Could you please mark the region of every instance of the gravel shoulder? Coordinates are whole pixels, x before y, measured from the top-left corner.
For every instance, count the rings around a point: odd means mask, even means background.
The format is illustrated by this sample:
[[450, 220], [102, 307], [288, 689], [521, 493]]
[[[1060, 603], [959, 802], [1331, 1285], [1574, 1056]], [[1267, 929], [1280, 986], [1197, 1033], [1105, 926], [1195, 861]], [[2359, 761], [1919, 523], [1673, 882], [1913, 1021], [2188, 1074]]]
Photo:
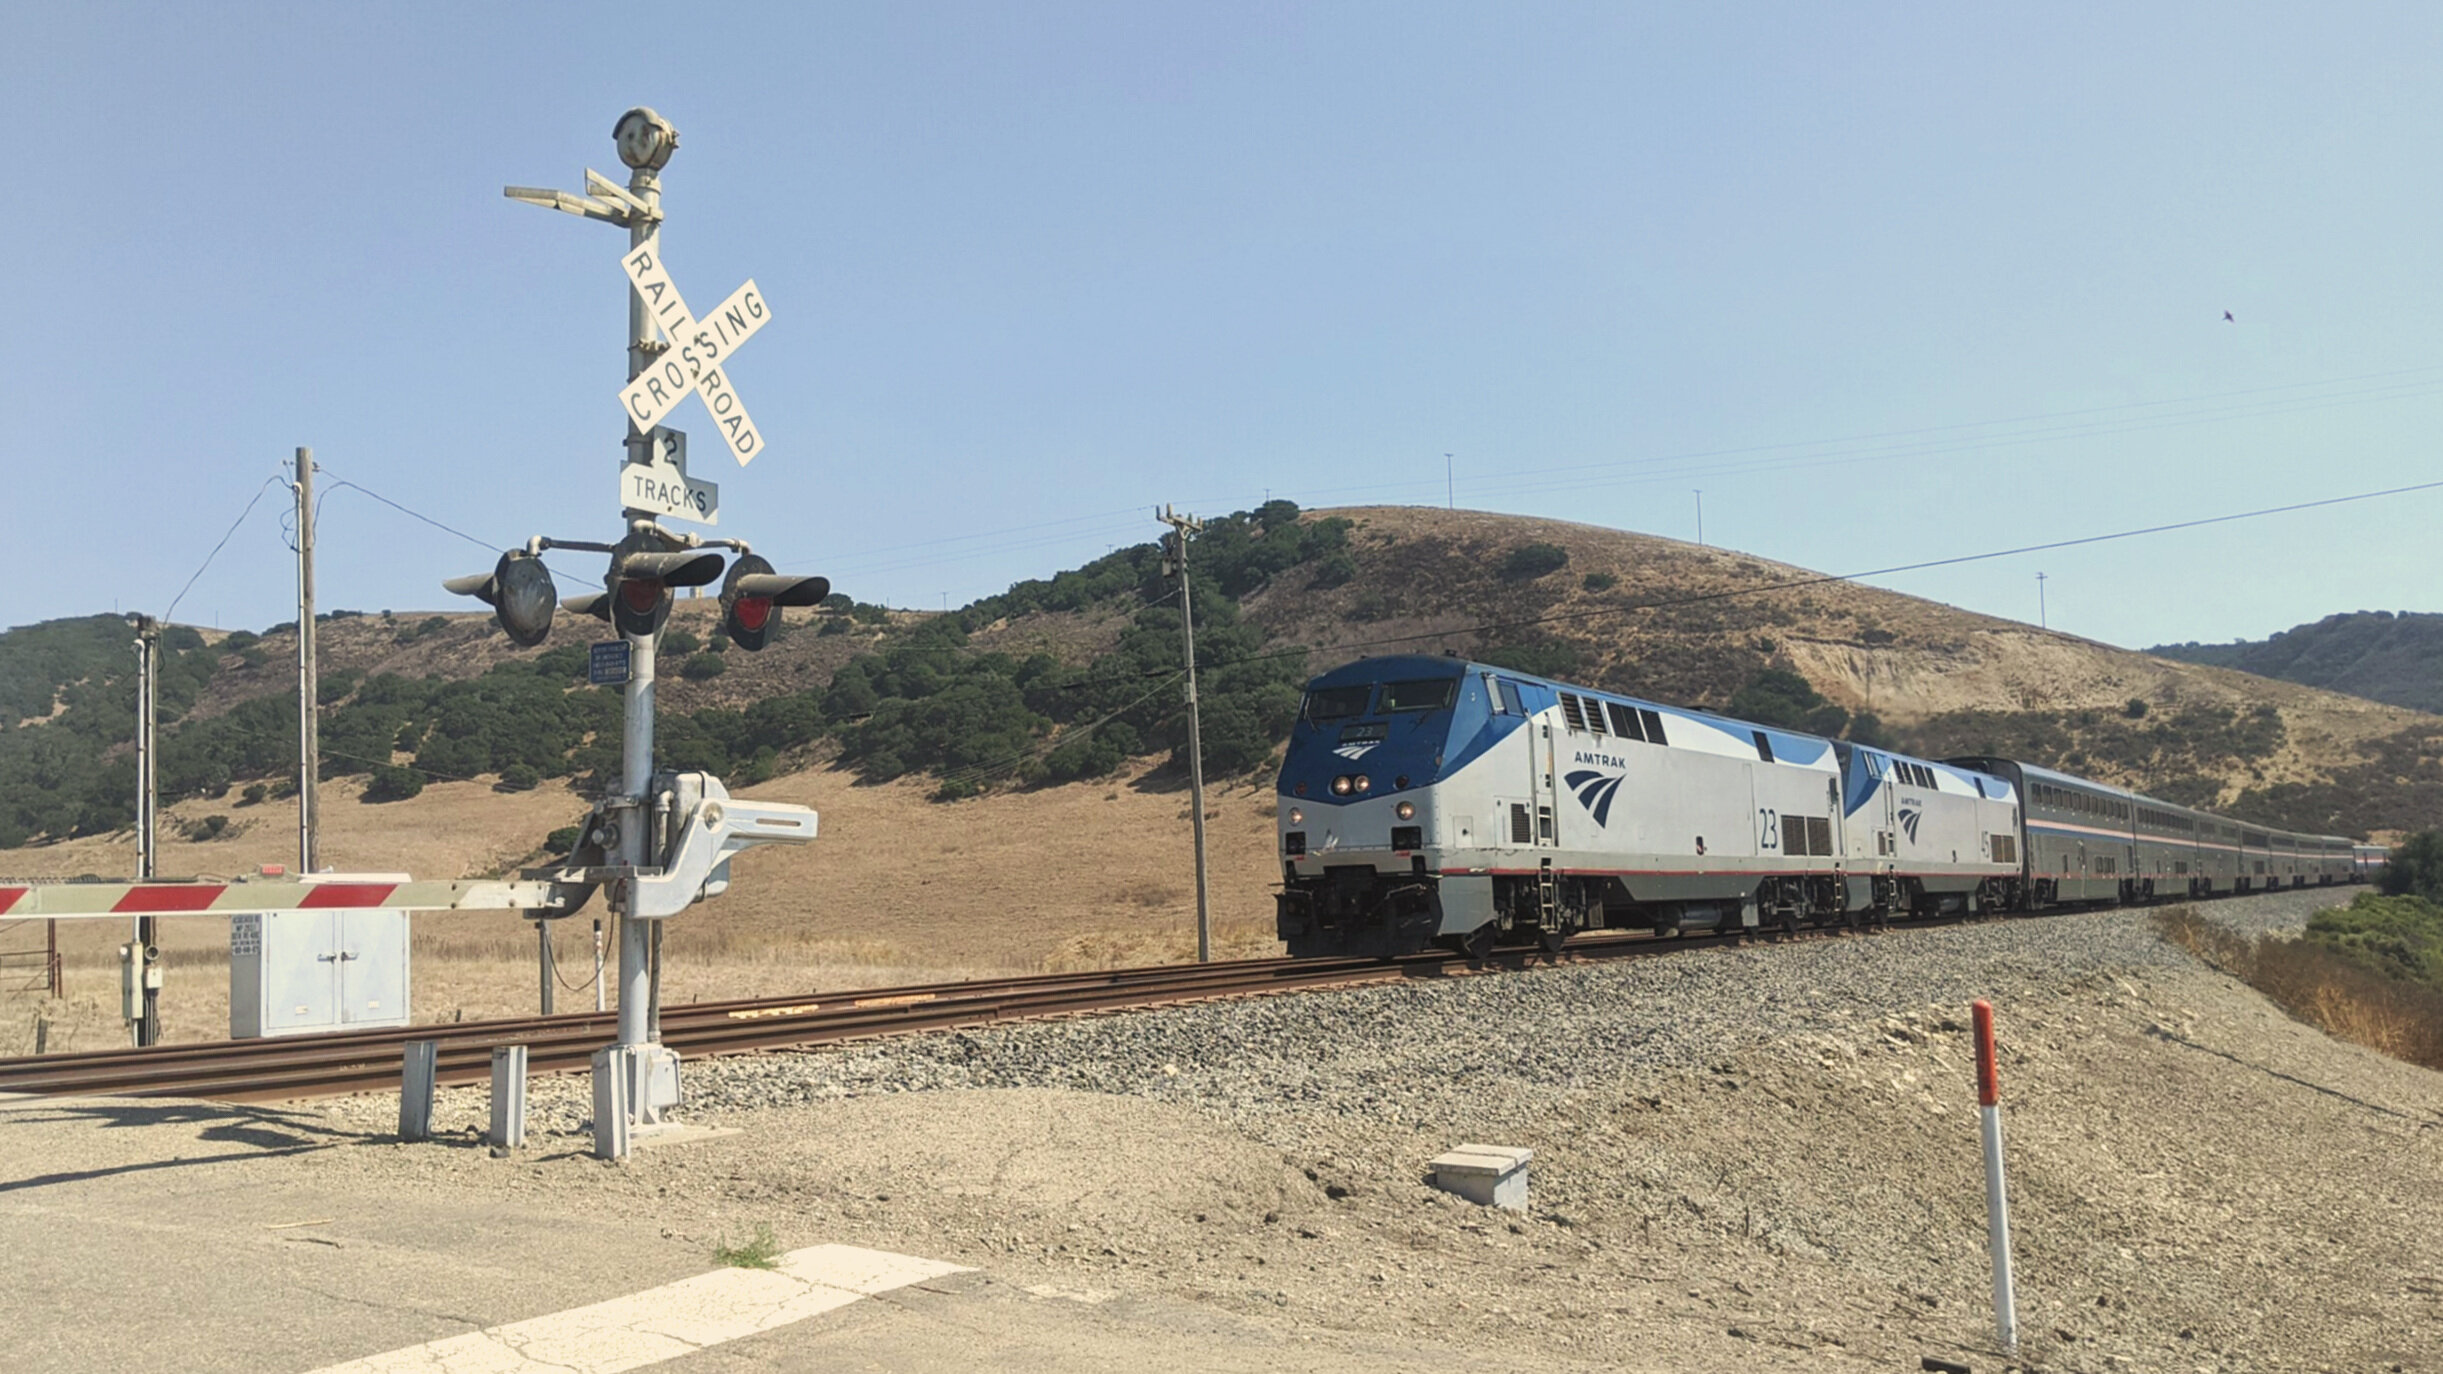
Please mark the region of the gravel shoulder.
[[[440, 1191], [458, 1202], [648, 1209], [668, 1237], [705, 1247], [768, 1223], [786, 1245], [835, 1240], [937, 1255], [1052, 1294], [1194, 1303], [1305, 1341], [1481, 1354], [1487, 1364], [1675, 1370], [1907, 1368], [1929, 1352], [1992, 1369], [1981, 1178], [1966, 1020], [1973, 997], [1997, 1003], [2026, 1367], [2042, 1369], [2443, 1369], [2443, 1278], [2427, 1247], [2443, 1218], [2443, 1078], [2325, 1038], [2158, 939], [2145, 915], [2119, 912], [2019, 920], [1208, 1005], [689, 1064], [687, 1117], [739, 1133], [606, 1166], [584, 1157], [582, 1080], [537, 1080], [534, 1146], [505, 1161], [477, 1147], [484, 1094], [445, 1092], [439, 1115], [454, 1144], [387, 1144], [396, 1105], [366, 1097], [310, 1109], [320, 1128], [351, 1143], [283, 1161], [317, 1183], [390, 1195]], [[1523, 1216], [1478, 1209], [1426, 1186], [1425, 1161], [1464, 1140], [1533, 1147], [1532, 1205]], [[2284, 894], [2207, 908], [2242, 929], [2294, 927], [2330, 895]], [[10, 1177], [41, 1169], [2, 1142]]]

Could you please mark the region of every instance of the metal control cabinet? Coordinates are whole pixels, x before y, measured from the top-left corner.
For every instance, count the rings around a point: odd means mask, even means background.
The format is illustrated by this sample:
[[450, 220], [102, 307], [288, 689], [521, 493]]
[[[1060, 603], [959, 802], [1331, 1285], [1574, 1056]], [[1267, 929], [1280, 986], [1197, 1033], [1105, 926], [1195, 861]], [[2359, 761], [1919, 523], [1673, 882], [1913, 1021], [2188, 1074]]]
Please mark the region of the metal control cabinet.
[[405, 910], [355, 909], [232, 915], [230, 949], [230, 1013], [232, 1038], [276, 1036], [354, 1028], [401, 1026], [409, 1024], [409, 918]]

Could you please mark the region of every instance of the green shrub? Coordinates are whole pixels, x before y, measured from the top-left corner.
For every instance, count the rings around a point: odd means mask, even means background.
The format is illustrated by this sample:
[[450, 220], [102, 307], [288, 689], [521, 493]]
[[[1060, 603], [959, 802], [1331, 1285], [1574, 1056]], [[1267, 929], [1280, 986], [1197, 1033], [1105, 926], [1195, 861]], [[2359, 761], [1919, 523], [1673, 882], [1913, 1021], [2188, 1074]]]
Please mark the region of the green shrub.
[[223, 652], [236, 653], [241, 652], [257, 644], [261, 637], [252, 631], [241, 630], [232, 633], [225, 637], [220, 646]]
[[239, 805], [244, 806], [258, 805], [266, 799], [267, 787], [260, 782], [247, 786], [242, 792]]
[[1759, 724], [1837, 737], [1850, 722], [1847, 710], [1824, 700], [1800, 673], [1769, 667], [1758, 671], [1749, 681], [1734, 692], [1725, 707], [1728, 715]]
[[2379, 891], [2391, 896], [2414, 896], [2436, 903], [2443, 903], [2443, 832], [2428, 830], [2413, 834], [2392, 850], [2378, 880]]
[[1551, 543], [1535, 542], [1516, 547], [1506, 555], [1499, 566], [1499, 576], [1508, 581], [1529, 581], [1545, 576], [1566, 566], [1569, 558], [1567, 550]]
[[724, 656], [710, 653], [698, 653], [686, 660], [680, 674], [689, 681], [707, 681], [723, 675], [729, 668]]
[[543, 846], [546, 852], [556, 855], [567, 855], [574, 850], [582, 836], [583, 830], [581, 826], [572, 825], [553, 830], [546, 837]]
[[1617, 585], [1618, 579], [1613, 573], [1598, 571], [1586, 574], [1581, 583], [1585, 591], [1598, 593], [1608, 591]]
[[187, 840], [200, 842], [215, 839], [227, 829], [230, 818], [223, 814], [211, 814], [188, 823], [182, 829]]
[[701, 647], [701, 641], [695, 634], [684, 629], [671, 628], [664, 631], [659, 648], [675, 657], [693, 654]]
[[532, 790], [540, 784], [541, 776], [537, 769], [528, 764], [521, 762], [512, 764], [501, 771], [495, 790], [510, 792]]
[[1315, 589], [1328, 589], [1345, 585], [1357, 575], [1358, 569], [1352, 556], [1344, 550], [1337, 550], [1315, 561], [1315, 570], [1308, 586]]
[[366, 803], [379, 803], [409, 799], [419, 794], [424, 788], [424, 775], [415, 769], [382, 763], [374, 768], [363, 798]]
[[2318, 912], [2307, 924], [2305, 938], [2397, 978], [2443, 990], [2443, 907], [2421, 897], [2360, 892], [2348, 907]]

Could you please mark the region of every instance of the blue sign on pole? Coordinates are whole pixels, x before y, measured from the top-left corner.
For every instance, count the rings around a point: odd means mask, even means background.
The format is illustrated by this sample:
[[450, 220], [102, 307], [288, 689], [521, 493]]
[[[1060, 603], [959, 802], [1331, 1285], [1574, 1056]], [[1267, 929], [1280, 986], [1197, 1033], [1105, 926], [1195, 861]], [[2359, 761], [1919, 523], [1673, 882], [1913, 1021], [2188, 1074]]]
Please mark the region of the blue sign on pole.
[[591, 643], [588, 667], [589, 683], [596, 686], [625, 685], [632, 678], [631, 645], [625, 640]]

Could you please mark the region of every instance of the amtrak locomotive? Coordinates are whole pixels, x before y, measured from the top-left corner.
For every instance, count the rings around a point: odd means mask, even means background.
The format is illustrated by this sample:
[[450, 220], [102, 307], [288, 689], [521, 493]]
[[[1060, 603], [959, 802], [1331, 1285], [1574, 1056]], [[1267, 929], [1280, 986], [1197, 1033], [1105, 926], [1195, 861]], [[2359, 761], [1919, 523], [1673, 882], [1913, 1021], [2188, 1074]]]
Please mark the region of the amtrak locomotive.
[[1481, 956], [1498, 940], [1535, 939], [1553, 949], [1577, 931], [1780, 928], [2244, 891], [2362, 879], [2366, 858], [2347, 840], [2269, 831], [2005, 759], [1934, 761], [1570, 685], [1455, 658], [1401, 656], [1359, 660], [1311, 681], [1278, 780], [1279, 933], [1293, 955], [1409, 953], [1438, 943]]

